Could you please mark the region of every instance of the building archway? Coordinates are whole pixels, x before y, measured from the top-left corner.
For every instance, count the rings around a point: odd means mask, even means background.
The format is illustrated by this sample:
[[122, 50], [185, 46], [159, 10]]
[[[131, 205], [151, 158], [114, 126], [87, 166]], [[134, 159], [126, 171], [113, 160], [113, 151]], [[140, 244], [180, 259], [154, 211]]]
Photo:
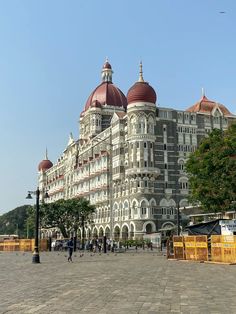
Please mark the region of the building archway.
[[114, 231], [114, 238], [117, 242], [120, 238], [120, 228], [117, 224], [117, 226], [115, 226]]
[[127, 240], [128, 239], [129, 231], [128, 227], [125, 223], [125, 225], [123, 225], [122, 230], [122, 240]]
[[156, 226], [154, 222], [152, 221], [148, 221], [144, 223], [143, 226], [143, 232], [148, 234], [156, 232]]
[[111, 236], [110, 235], [110, 227], [108, 226], [106, 226], [105, 231], [105, 235], [108, 240]]
[[96, 227], [94, 227], [92, 234], [94, 238], [97, 238], [98, 236], [98, 231]]
[[152, 225], [150, 223], [146, 225], [146, 233], [148, 234], [152, 233]]
[[99, 238], [103, 238], [104, 234], [104, 230], [103, 227], [100, 227], [99, 230], [99, 235], [98, 233]]
[[130, 239], [134, 239], [135, 226], [132, 222], [130, 225]]

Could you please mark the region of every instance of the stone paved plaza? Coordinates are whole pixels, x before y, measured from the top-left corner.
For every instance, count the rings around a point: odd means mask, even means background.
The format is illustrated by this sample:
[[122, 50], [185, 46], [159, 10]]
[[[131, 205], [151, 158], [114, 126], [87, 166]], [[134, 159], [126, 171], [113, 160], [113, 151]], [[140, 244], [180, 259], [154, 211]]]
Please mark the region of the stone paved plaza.
[[41, 254], [41, 264], [31, 264], [31, 253], [0, 253], [0, 313], [55, 313], [59, 314], [66, 313], [91, 313], [96, 314], [115, 313], [124, 314], [185, 313], [236, 313], [236, 266], [207, 264], [195, 262], [168, 261], [165, 257], [156, 252], [141, 251], [137, 253], [133, 252], [90, 256], [88, 252], [81, 258], [79, 252], [75, 254], [73, 263], [68, 263], [64, 253], [49, 252]]

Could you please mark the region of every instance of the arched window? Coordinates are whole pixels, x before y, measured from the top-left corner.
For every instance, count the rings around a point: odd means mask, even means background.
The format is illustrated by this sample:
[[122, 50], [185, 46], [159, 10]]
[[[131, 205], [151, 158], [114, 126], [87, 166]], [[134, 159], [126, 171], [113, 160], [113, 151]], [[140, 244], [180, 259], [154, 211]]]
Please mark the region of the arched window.
[[147, 128], [148, 128], [147, 132], [150, 134], [154, 134], [154, 119], [151, 115], [150, 117], [149, 115], [148, 122]]
[[141, 215], [146, 215], [147, 213], [147, 208], [148, 206], [147, 201], [143, 200], [141, 203]]
[[181, 190], [187, 190], [189, 188], [188, 183], [188, 179], [185, 177], [183, 177], [179, 179], [179, 186]]
[[137, 202], [135, 200], [132, 202], [132, 206], [133, 214], [136, 215], [137, 215]]
[[128, 214], [129, 206], [128, 201], [125, 201], [124, 204], [124, 215], [127, 216], [128, 216], [129, 212]]
[[131, 134], [135, 134], [136, 132], [137, 125], [137, 121], [135, 116], [133, 116], [130, 118], [129, 125], [129, 133]]
[[179, 159], [178, 161], [179, 169], [180, 171], [184, 171], [184, 166], [185, 162], [184, 159]]
[[140, 133], [146, 133], [146, 121], [145, 117], [141, 116], [139, 119], [139, 129]]

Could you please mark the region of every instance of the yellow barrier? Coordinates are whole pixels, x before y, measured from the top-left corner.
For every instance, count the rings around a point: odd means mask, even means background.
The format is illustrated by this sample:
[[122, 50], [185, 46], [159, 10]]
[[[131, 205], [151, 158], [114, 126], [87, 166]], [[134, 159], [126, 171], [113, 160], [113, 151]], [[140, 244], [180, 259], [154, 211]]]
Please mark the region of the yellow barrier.
[[208, 248], [208, 243], [207, 236], [203, 235], [197, 236], [184, 236], [186, 237], [174, 236], [173, 238], [174, 258], [178, 259], [195, 260], [204, 261], [208, 261], [208, 256], [211, 252], [211, 261], [216, 262], [232, 263], [236, 263], [236, 236], [232, 235], [222, 236], [224, 235], [212, 235], [211, 237], [210, 248]]
[[236, 236], [232, 235], [224, 236], [217, 236], [213, 235], [211, 238], [211, 260], [216, 262], [235, 263], [236, 261]]
[[[35, 240], [33, 239], [19, 239], [15, 240], [4, 240], [0, 242], [0, 251], [22, 251], [27, 252], [25, 251], [31, 252], [34, 250], [34, 246]], [[39, 250], [43, 251], [47, 251], [48, 247], [48, 240], [46, 239], [41, 239], [39, 242]]]
[[208, 249], [207, 236], [203, 235], [200, 236], [184, 236], [186, 237], [175, 236], [173, 237], [174, 257], [175, 258], [179, 259], [194, 260], [207, 261], [208, 259]]
[[180, 236], [173, 236], [173, 244], [174, 258], [177, 259], [185, 259], [184, 250], [184, 237]]

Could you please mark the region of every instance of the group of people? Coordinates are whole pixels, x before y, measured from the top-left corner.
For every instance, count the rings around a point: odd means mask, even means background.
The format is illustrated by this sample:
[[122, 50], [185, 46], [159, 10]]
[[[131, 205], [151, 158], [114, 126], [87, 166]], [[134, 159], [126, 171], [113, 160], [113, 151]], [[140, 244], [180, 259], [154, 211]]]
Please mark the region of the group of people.
[[[102, 239], [98, 239], [94, 238], [95, 239], [87, 240], [84, 247], [84, 248], [89, 251], [94, 253], [99, 252], [99, 253], [103, 251], [104, 249], [104, 242]], [[68, 262], [72, 262], [72, 257], [74, 249], [74, 240], [72, 236], [68, 241], [67, 243], [68, 253]], [[117, 243], [109, 239], [107, 239], [106, 242], [106, 250], [114, 252], [114, 249], [119, 246], [118, 245]]]
[[[116, 248], [120, 248], [120, 243], [109, 239], [106, 239], [106, 240], [105, 244], [103, 239], [92, 238], [94, 239], [88, 240], [85, 242], [84, 249], [89, 251], [93, 253], [99, 252], [100, 254], [103, 250], [104, 252], [109, 251], [114, 252]], [[67, 243], [68, 253], [68, 262], [72, 262], [72, 255], [75, 247], [74, 243], [74, 239], [71, 237]], [[146, 244], [148, 249], [153, 250], [153, 243], [151, 242], [146, 243], [143, 241], [142, 247], [144, 251]], [[137, 244], [135, 247], [137, 252], [138, 247]], [[106, 250], [104, 250], [104, 245], [106, 245]], [[126, 247], [128, 250], [128, 243], [127, 241], [127, 247]]]

